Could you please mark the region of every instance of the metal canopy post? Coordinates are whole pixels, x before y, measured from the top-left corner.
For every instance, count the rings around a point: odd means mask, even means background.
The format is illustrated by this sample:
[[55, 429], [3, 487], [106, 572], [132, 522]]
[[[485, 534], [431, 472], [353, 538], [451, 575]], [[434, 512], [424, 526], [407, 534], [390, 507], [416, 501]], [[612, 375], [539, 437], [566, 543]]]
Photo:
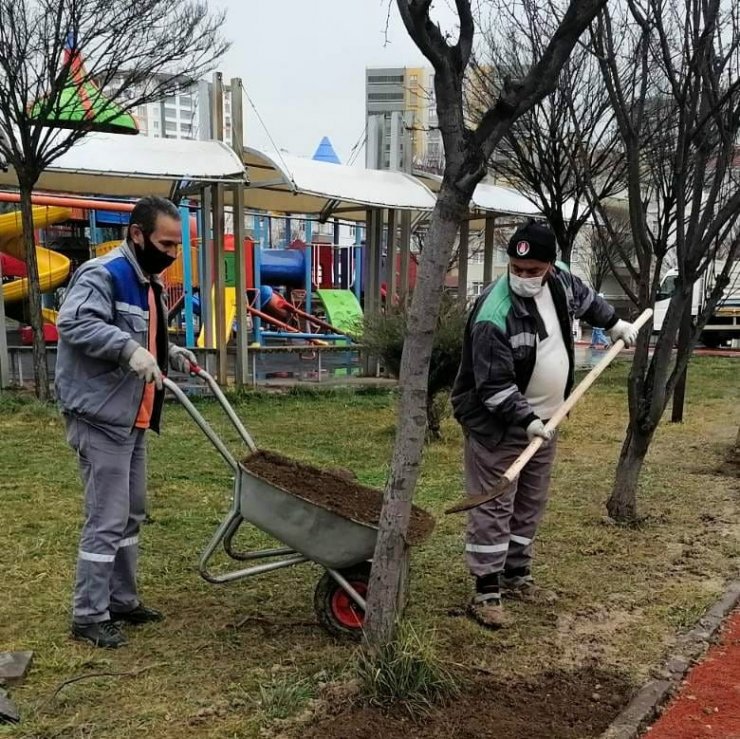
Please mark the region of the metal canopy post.
[[237, 301], [237, 338], [236, 383], [238, 387], [246, 386], [249, 382], [248, 369], [248, 326], [246, 296], [246, 272], [244, 234], [244, 185], [238, 185], [233, 189], [234, 203], [234, 228], [236, 297]]
[[186, 346], [191, 347], [195, 345], [194, 329], [193, 324], [193, 282], [192, 255], [190, 235], [190, 213], [188, 207], [181, 205], [180, 210], [182, 229], [182, 245], [183, 279], [184, 312], [185, 334]]
[[391, 308], [394, 302], [397, 290], [396, 269], [396, 222], [397, 212], [393, 209], [388, 209], [387, 235], [386, 258], [386, 301], [385, 306], [387, 311]]
[[215, 338], [217, 350], [217, 377], [220, 384], [226, 385], [228, 381], [227, 370], [227, 346], [229, 331], [227, 331], [225, 310], [225, 269], [224, 236], [225, 223], [224, 212], [224, 185], [218, 184], [213, 187], [213, 211], [215, 266], [214, 273], [214, 286], [215, 298], [214, 302], [215, 316]]
[[[213, 234], [214, 250], [214, 273], [215, 345], [217, 349], [217, 377], [220, 384], [227, 385], [227, 344], [228, 338], [225, 311], [225, 273], [224, 240], [225, 221], [224, 210], [224, 184], [212, 185]], [[224, 119], [224, 94], [222, 73], [216, 71], [213, 76], [211, 105], [212, 119], [211, 127], [213, 138], [218, 141], [223, 141]]]
[[[358, 224], [356, 225], [355, 236], [354, 258], [353, 261], [354, 264], [353, 289], [359, 303], [362, 299], [364, 267], [364, 255], [366, 250], [362, 246], [362, 227]], [[348, 278], [352, 279], [351, 273]]]
[[483, 283], [487, 284], [491, 282], [493, 277], [494, 238], [496, 223], [496, 216], [488, 216], [485, 221], [484, 248]]
[[402, 306], [406, 304], [408, 300], [409, 284], [410, 249], [411, 243], [411, 213], [404, 210], [401, 214], [400, 258], [399, 291], [399, 301]]
[[[377, 272], [374, 268], [375, 262], [374, 252], [376, 251], [376, 224], [380, 217], [380, 213], [375, 209], [367, 209], [366, 214], [366, 233], [362, 272], [364, 281], [364, 296], [363, 307], [365, 316], [374, 316], [376, 312], [376, 290]], [[374, 376], [376, 369], [375, 360], [367, 352], [363, 352], [363, 373], [367, 376]]]
[[[235, 275], [235, 285], [237, 304], [237, 337], [236, 374], [235, 378], [237, 387], [244, 387], [249, 383], [248, 368], [248, 327], [246, 297], [246, 273], [244, 236], [245, 204], [244, 184], [238, 184], [232, 189], [234, 206], [233, 213], [234, 243]], [[232, 138], [231, 145], [239, 160], [243, 161], [244, 128], [242, 98], [242, 78], [232, 78], [230, 82], [231, 96], [231, 110]]]
[[[10, 383], [9, 358], [7, 341], [5, 309], [4, 294], [0, 287], [0, 389], [9, 387]], [[0, 285], [2, 282], [2, 264], [0, 261]]]
[[381, 309], [381, 296], [380, 292], [382, 276], [382, 251], [385, 221], [385, 213], [384, 209], [378, 209], [375, 224], [375, 247], [373, 253], [374, 304], [376, 313], [379, 313]]
[[470, 223], [468, 219], [461, 221], [459, 232], [458, 278], [458, 299], [463, 303], [467, 303], [467, 285], [468, 269], [469, 247], [469, 235]]
[[372, 256], [375, 233], [375, 221], [377, 217], [377, 212], [373, 209], [366, 210], [366, 234], [363, 258], [364, 298], [363, 304], [364, 312], [368, 316], [374, 313], [374, 297], [372, 273], [373, 258]]
[[[214, 349], [213, 320], [213, 269], [211, 224], [212, 208], [211, 190], [210, 186], [203, 186], [201, 197], [200, 242], [200, 258], [201, 268], [199, 272], [201, 316], [201, 322], [204, 332], [204, 349]], [[205, 369], [210, 372], [210, 353], [206, 352]]]

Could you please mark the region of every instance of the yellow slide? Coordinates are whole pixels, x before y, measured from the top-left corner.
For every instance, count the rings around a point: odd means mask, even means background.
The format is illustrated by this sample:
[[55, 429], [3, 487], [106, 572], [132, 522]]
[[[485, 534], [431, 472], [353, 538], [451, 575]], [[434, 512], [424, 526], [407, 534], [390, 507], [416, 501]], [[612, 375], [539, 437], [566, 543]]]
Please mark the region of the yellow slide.
[[[225, 287], [224, 298], [225, 320], [225, 331], [224, 342], [228, 343], [231, 334], [234, 321], [237, 313], [236, 287]], [[203, 327], [198, 338], [197, 343], [199, 348], [205, 348], [205, 327]], [[211, 323], [214, 337], [216, 334], [215, 317], [215, 311], [211, 317]], [[215, 305], [215, 288], [211, 289], [211, 306]]]
[[[70, 261], [60, 253], [37, 246], [36, 251], [41, 293], [50, 292], [64, 283], [70, 271]], [[24, 259], [24, 249], [22, 241], [22, 228], [20, 210], [0, 215], [0, 251], [20, 259]], [[44, 228], [55, 223], [69, 219], [71, 215], [69, 208], [53, 207], [33, 207], [33, 220], [34, 228]], [[28, 282], [27, 278], [19, 278], [3, 285], [3, 298], [8, 303], [22, 300], [27, 296]], [[43, 309], [44, 318], [47, 322], [55, 323], [56, 312], [49, 309]]]

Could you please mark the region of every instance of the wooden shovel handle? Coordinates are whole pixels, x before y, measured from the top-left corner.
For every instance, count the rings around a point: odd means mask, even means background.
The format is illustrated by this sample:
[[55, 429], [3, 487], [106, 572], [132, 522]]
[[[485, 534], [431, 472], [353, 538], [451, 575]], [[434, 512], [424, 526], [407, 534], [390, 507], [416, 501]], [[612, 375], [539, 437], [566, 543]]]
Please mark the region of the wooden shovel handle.
[[[624, 347], [624, 343], [621, 339], [616, 341], [601, 360], [583, 379], [553, 415], [545, 426], [546, 430], [555, 430], [579, 400], [608, 366]], [[510, 481], [513, 481], [545, 441], [542, 437], [535, 437], [517, 459], [502, 475]], [[634, 321], [633, 326], [639, 330], [651, 317], [653, 313], [652, 309], [647, 309]]]

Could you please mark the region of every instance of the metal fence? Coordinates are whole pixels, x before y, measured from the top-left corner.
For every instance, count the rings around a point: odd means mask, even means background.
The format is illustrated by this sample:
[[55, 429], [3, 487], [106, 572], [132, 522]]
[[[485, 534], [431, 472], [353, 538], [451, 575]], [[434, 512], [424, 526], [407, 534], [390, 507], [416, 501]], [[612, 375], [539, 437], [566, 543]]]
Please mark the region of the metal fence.
[[[359, 377], [361, 373], [360, 347], [287, 345], [285, 346], [250, 348], [248, 355], [248, 373], [251, 385], [309, 383], [319, 384], [328, 380], [336, 381], [346, 377]], [[34, 378], [32, 348], [28, 346], [8, 346], [9, 366], [9, 381], [11, 386], [19, 387], [32, 385]], [[200, 364], [209, 372], [215, 371], [217, 350], [193, 349]], [[47, 358], [50, 380], [53, 381], [56, 362], [56, 347], [50, 345], [47, 349]], [[235, 382], [236, 351], [229, 351], [227, 368], [230, 382]], [[172, 379], [187, 384], [188, 377], [171, 373]]]

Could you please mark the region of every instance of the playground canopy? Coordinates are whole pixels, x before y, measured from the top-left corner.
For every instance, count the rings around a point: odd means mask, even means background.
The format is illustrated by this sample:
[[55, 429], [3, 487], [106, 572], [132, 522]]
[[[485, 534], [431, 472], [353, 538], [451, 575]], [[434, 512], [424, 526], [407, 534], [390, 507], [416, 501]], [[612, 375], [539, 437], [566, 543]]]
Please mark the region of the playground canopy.
[[[489, 215], [535, 216], [540, 214], [539, 208], [526, 197], [516, 190], [484, 182], [478, 184], [471, 199], [470, 208], [472, 212], [482, 216]], [[442, 180], [441, 176], [424, 172], [415, 172], [414, 176], [425, 183], [435, 193], [439, 191]]]
[[[224, 142], [157, 138], [105, 133], [90, 133], [50, 165], [41, 176], [35, 189], [65, 193], [135, 197], [147, 194], [152, 195], [169, 196], [176, 185], [183, 181], [210, 183], [235, 183], [247, 181], [244, 167], [235, 153]], [[0, 187], [17, 187], [18, 183], [14, 172], [11, 167], [8, 172], [0, 172]]]
[[364, 221], [367, 208], [381, 208], [416, 211], [431, 211], [435, 203], [435, 196], [425, 185], [408, 174], [383, 170], [371, 170], [307, 159], [280, 153], [267, 153], [254, 148], [244, 147], [244, 162], [248, 169], [250, 181], [245, 197], [247, 207], [267, 211], [340, 217], [347, 220]]

